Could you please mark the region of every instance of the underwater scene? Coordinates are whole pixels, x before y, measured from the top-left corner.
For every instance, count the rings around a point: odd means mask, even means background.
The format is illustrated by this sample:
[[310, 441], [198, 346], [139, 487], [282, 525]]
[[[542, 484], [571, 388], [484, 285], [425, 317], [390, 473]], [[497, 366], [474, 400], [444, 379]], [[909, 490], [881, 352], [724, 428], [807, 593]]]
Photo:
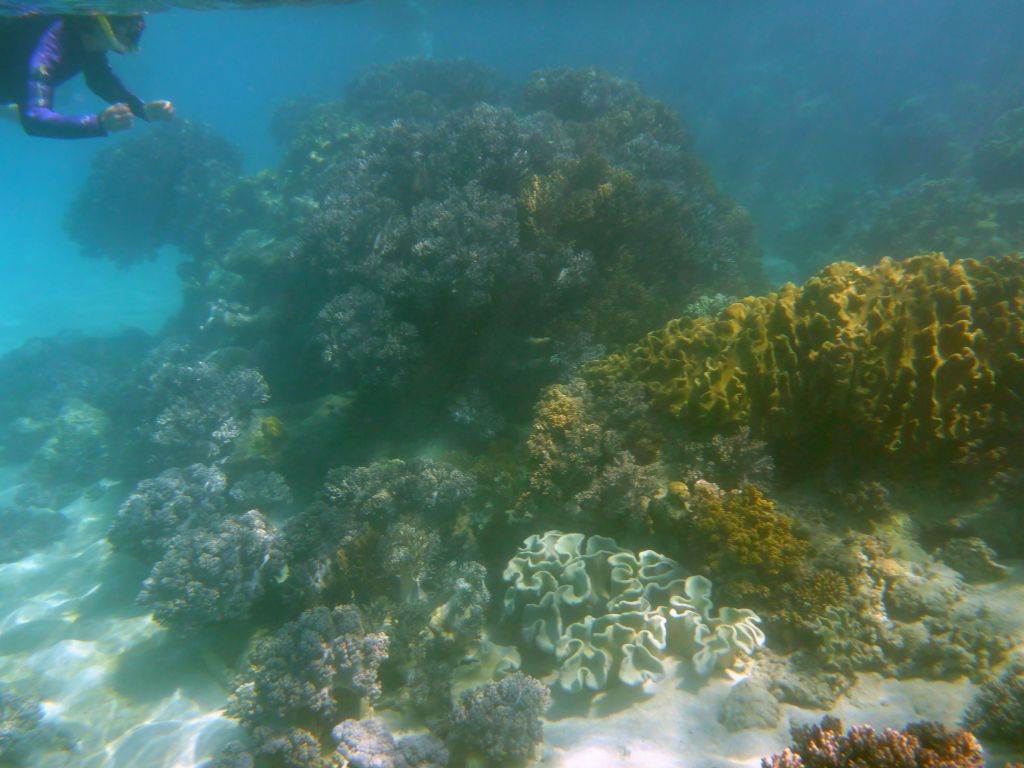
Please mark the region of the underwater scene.
[[239, 0], [50, 0], [0, 9], [0, 768], [1021, 768], [1024, 764], [1024, 259], [1024, 6], [1014, 0], [719, 0], [365, 0], [317, 4]]

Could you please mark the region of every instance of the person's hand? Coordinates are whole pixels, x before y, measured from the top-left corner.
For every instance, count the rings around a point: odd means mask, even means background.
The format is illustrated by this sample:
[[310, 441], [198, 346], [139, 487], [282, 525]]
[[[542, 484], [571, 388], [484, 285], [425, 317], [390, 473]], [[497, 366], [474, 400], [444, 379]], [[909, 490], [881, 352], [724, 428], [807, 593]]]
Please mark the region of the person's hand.
[[145, 117], [149, 121], [169, 121], [173, 119], [175, 114], [175, 109], [172, 103], [166, 100], [147, 102], [144, 106]]
[[125, 104], [116, 104], [104, 110], [100, 115], [100, 121], [103, 128], [107, 133], [117, 132], [127, 130], [133, 127], [134, 123], [134, 116], [129, 107]]

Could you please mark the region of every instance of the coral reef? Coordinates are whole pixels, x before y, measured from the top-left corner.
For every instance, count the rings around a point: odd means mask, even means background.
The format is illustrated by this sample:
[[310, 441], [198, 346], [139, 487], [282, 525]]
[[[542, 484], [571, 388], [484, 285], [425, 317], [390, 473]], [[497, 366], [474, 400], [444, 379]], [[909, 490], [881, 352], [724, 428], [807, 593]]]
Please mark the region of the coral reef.
[[353, 768], [446, 768], [449, 764], [449, 755], [443, 744], [433, 736], [427, 734], [408, 736], [396, 739], [383, 721], [376, 717], [362, 720], [346, 720], [333, 729], [332, 736], [337, 745], [337, 751], [344, 760], [343, 765]]
[[603, 537], [553, 531], [529, 537], [505, 569], [505, 580], [510, 583], [504, 598], [505, 616], [520, 623], [524, 642], [554, 656], [559, 664], [558, 682], [567, 692], [598, 691], [615, 682], [635, 687], [664, 675], [661, 659], [670, 654], [689, 660], [698, 676], [706, 676], [719, 669], [727, 669], [765, 642], [756, 614], [746, 609], [720, 608], [717, 615], [711, 614], [710, 582], [701, 576], [688, 576], [679, 564], [650, 550], [636, 554]]
[[445, 728], [447, 743], [456, 755], [476, 754], [483, 757], [487, 765], [505, 765], [524, 764], [533, 757], [536, 748], [543, 738], [543, 725], [540, 719], [552, 702], [546, 686], [538, 680], [520, 672], [516, 672], [500, 681], [463, 693], [450, 714]]
[[[279, 168], [235, 183], [211, 207], [218, 211], [184, 271], [188, 293], [181, 328], [201, 327], [220, 346], [247, 349], [281, 404], [310, 393], [307, 386], [352, 391], [361, 413], [376, 412], [375, 433], [429, 435], [456, 420], [466, 443], [509, 432], [528, 411], [537, 390], [554, 380], [570, 350], [630, 340], [672, 316], [673, 309], [703, 289], [742, 291], [760, 282], [757, 252], [746, 213], [721, 193], [694, 154], [677, 114], [635, 86], [595, 71], [542, 73], [521, 88], [503, 87], [492, 73], [474, 64], [421, 59], [373, 67], [355, 78], [344, 104], [303, 104], [308, 121], [293, 125], [282, 112], [277, 133], [292, 141]], [[357, 445], [336, 444], [330, 463], [364, 463], [377, 456]], [[566, 94], [582, 90], [587, 109], [558, 110], [539, 84]]]
[[[414, 597], [421, 581], [440, 564], [442, 551], [451, 556], [459, 553], [459, 537], [451, 537], [442, 549], [431, 530], [445, 530], [454, 527], [456, 517], [466, 512], [478, 489], [475, 478], [449, 464], [426, 459], [407, 462], [397, 459], [354, 468], [346, 467], [331, 470], [315, 502], [286, 523], [285, 532], [290, 572], [289, 582], [302, 593], [319, 595], [338, 591], [347, 585], [365, 597], [384, 594], [400, 599]], [[399, 567], [395, 572], [380, 569], [381, 559]]]
[[964, 727], [984, 738], [1009, 744], [1017, 748], [1024, 748], [1024, 665], [1018, 661], [1011, 665], [1001, 676], [985, 683], [970, 704], [964, 716]]
[[762, 768], [891, 768], [896, 765], [905, 768], [980, 768], [984, 765], [981, 746], [971, 733], [960, 731], [949, 731], [939, 724], [925, 722], [912, 724], [900, 731], [887, 729], [880, 734], [868, 726], [856, 726], [843, 733], [841, 722], [834, 717], [825, 717], [820, 725], [797, 726], [792, 729], [793, 745], [782, 753], [762, 760]]
[[219, 519], [225, 510], [227, 485], [227, 479], [222, 470], [215, 465], [207, 466], [197, 463], [185, 468], [171, 468], [160, 473], [157, 477], [141, 481], [120, 507], [107, 537], [115, 549], [148, 562], [154, 562], [162, 556], [172, 538], [180, 534], [206, 528]]
[[290, 728], [305, 728], [316, 734], [328, 730], [348, 714], [359, 714], [361, 703], [371, 704], [381, 693], [378, 668], [388, 655], [388, 637], [384, 633], [365, 632], [359, 610], [353, 606], [338, 606], [333, 609], [318, 607], [306, 611], [271, 635], [257, 640], [249, 656], [248, 668], [235, 690], [229, 710], [260, 742], [279, 736]]
[[746, 423], [755, 435], [772, 443], [805, 448], [799, 455], [806, 461], [808, 445], [829, 449], [856, 448], [859, 454], [921, 462], [952, 461], [1021, 443], [1022, 412], [1013, 394], [1024, 371], [1020, 364], [1024, 330], [1018, 307], [1024, 299], [1024, 279], [1019, 256], [949, 262], [938, 254], [864, 268], [844, 263], [830, 266], [800, 288], [790, 285], [767, 297], [746, 299], [713, 318], [673, 321], [627, 352], [591, 366], [593, 381], [625, 379], [644, 383], [659, 408], [688, 422], [718, 429]]
[[123, 267], [153, 258], [162, 245], [175, 245], [189, 251], [202, 243], [202, 224], [219, 192], [236, 179], [241, 170], [242, 158], [239, 150], [208, 127], [183, 120], [151, 132], [131, 137], [97, 154], [89, 177], [67, 213], [65, 228], [72, 239], [79, 243], [85, 256], [109, 258]]
[[138, 597], [139, 604], [152, 608], [156, 621], [181, 634], [192, 633], [210, 623], [242, 620], [249, 617], [253, 607], [271, 585], [283, 579], [284, 557], [277, 533], [262, 514], [253, 509], [240, 517], [228, 517], [207, 528], [182, 533], [171, 539], [163, 556], [154, 566]]
[[[234, 150], [187, 123], [164, 134], [145, 195], [135, 166], [115, 190], [114, 175], [153, 148], [141, 139], [106, 153], [68, 217], [82, 248], [129, 266], [168, 243], [182, 249], [183, 310], [157, 337], [37, 342], [0, 362], [1, 459], [25, 465], [30, 482], [0, 508], [0, 562], [45, 546], [69, 519], [54, 511], [84, 491], [125, 495], [108, 535], [114, 549], [152, 567], [138, 600], [203, 658], [236, 663], [243, 642], [249, 650], [228, 709], [246, 733], [218, 759], [223, 768], [397, 768], [526, 764], [534, 758], [552, 695], [569, 709], [613, 707], [646, 694], [672, 669], [694, 690], [715, 672], [754, 674], [730, 692], [718, 717], [727, 729], [778, 727], [778, 702], [825, 709], [862, 674], [985, 682], [1014, 646], [977, 583], [1005, 574], [985, 539], [1013, 558], [1024, 483], [1024, 269], [1019, 255], [951, 261], [937, 254], [862, 266], [834, 263], [801, 286], [740, 299], [763, 284], [748, 215], [718, 190], [673, 109], [598, 69], [545, 70], [518, 87], [471, 63], [422, 59], [372, 67], [351, 83], [345, 102], [292, 101], [276, 114], [273, 131], [285, 147], [279, 167], [240, 179]], [[868, 259], [951, 238], [956, 252], [983, 257], [1000, 250], [1018, 215], [998, 173], [1014, 178], [1018, 115], [1008, 114], [972, 161], [977, 183], [922, 179], [916, 157], [892, 171], [910, 186], [863, 205], [841, 243]], [[927, 724], [883, 733], [826, 722], [794, 731], [795, 747], [765, 766], [977, 765], [972, 738]], [[968, 715], [971, 727], [996, 739], [1014, 736], [1019, 671], [986, 684]], [[0, 696], [0, 763], [10, 722], [32, 726], [39, 710]], [[426, 725], [434, 735], [397, 736]]]
[[188, 460], [212, 461], [223, 457], [242, 432], [244, 422], [254, 408], [268, 402], [270, 394], [266, 381], [258, 370], [242, 366], [225, 367], [215, 361], [189, 359], [188, 350], [171, 348], [156, 351], [146, 363], [154, 368], [147, 381], [146, 394], [154, 414], [150, 423], [146, 425], [146, 438], [151, 444], [151, 448], [163, 465]]

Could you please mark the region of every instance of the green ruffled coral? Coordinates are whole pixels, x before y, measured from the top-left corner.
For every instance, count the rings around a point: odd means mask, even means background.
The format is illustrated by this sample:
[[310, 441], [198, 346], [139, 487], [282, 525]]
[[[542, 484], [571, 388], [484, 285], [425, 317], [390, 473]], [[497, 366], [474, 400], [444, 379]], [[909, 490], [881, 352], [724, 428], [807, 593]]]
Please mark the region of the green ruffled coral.
[[704, 577], [690, 575], [676, 562], [648, 549], [637, 554], [618, 546], [613, 539], [552, 531], [529, 537], [507, 566], [503, 577], [511, 584], [505, 595], [505, 615], [520, 618], [524, 642], [554, 656], [559, 663], [558, 682], [565, 691], [600, 690], [615, 682], [635, 687], [664, 676], [663, 658], [670, 655], [690, 660], [698, 675], [707, 676], [715, 670], [728, 668], [765, 642], [758, 618], [751, 610], [723, 608], [712, 616], [711, 583]]

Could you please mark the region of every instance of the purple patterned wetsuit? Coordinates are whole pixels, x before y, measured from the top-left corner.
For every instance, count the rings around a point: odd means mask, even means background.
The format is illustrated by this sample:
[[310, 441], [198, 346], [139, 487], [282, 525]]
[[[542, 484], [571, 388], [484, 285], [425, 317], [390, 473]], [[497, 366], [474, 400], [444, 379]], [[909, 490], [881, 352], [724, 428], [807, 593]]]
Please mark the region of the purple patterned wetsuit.
[[126, 103], [136, 116], [145, 119], [143, 102], [126, 88], [112, 71], [104, 52], [87, 51], [79, 35], [62, 20], [50, 17], [19, 20], [0, 34], [0, 103], [17, 103], [20, 109], [20, 118], [25, 131], [31, 135], [52, 138], [87, 138], [107, 135], [97, 115], [63, 115], [53, 110], [54, 89], [80, 72], [84, 74], [88, 88], [109, 104]]

